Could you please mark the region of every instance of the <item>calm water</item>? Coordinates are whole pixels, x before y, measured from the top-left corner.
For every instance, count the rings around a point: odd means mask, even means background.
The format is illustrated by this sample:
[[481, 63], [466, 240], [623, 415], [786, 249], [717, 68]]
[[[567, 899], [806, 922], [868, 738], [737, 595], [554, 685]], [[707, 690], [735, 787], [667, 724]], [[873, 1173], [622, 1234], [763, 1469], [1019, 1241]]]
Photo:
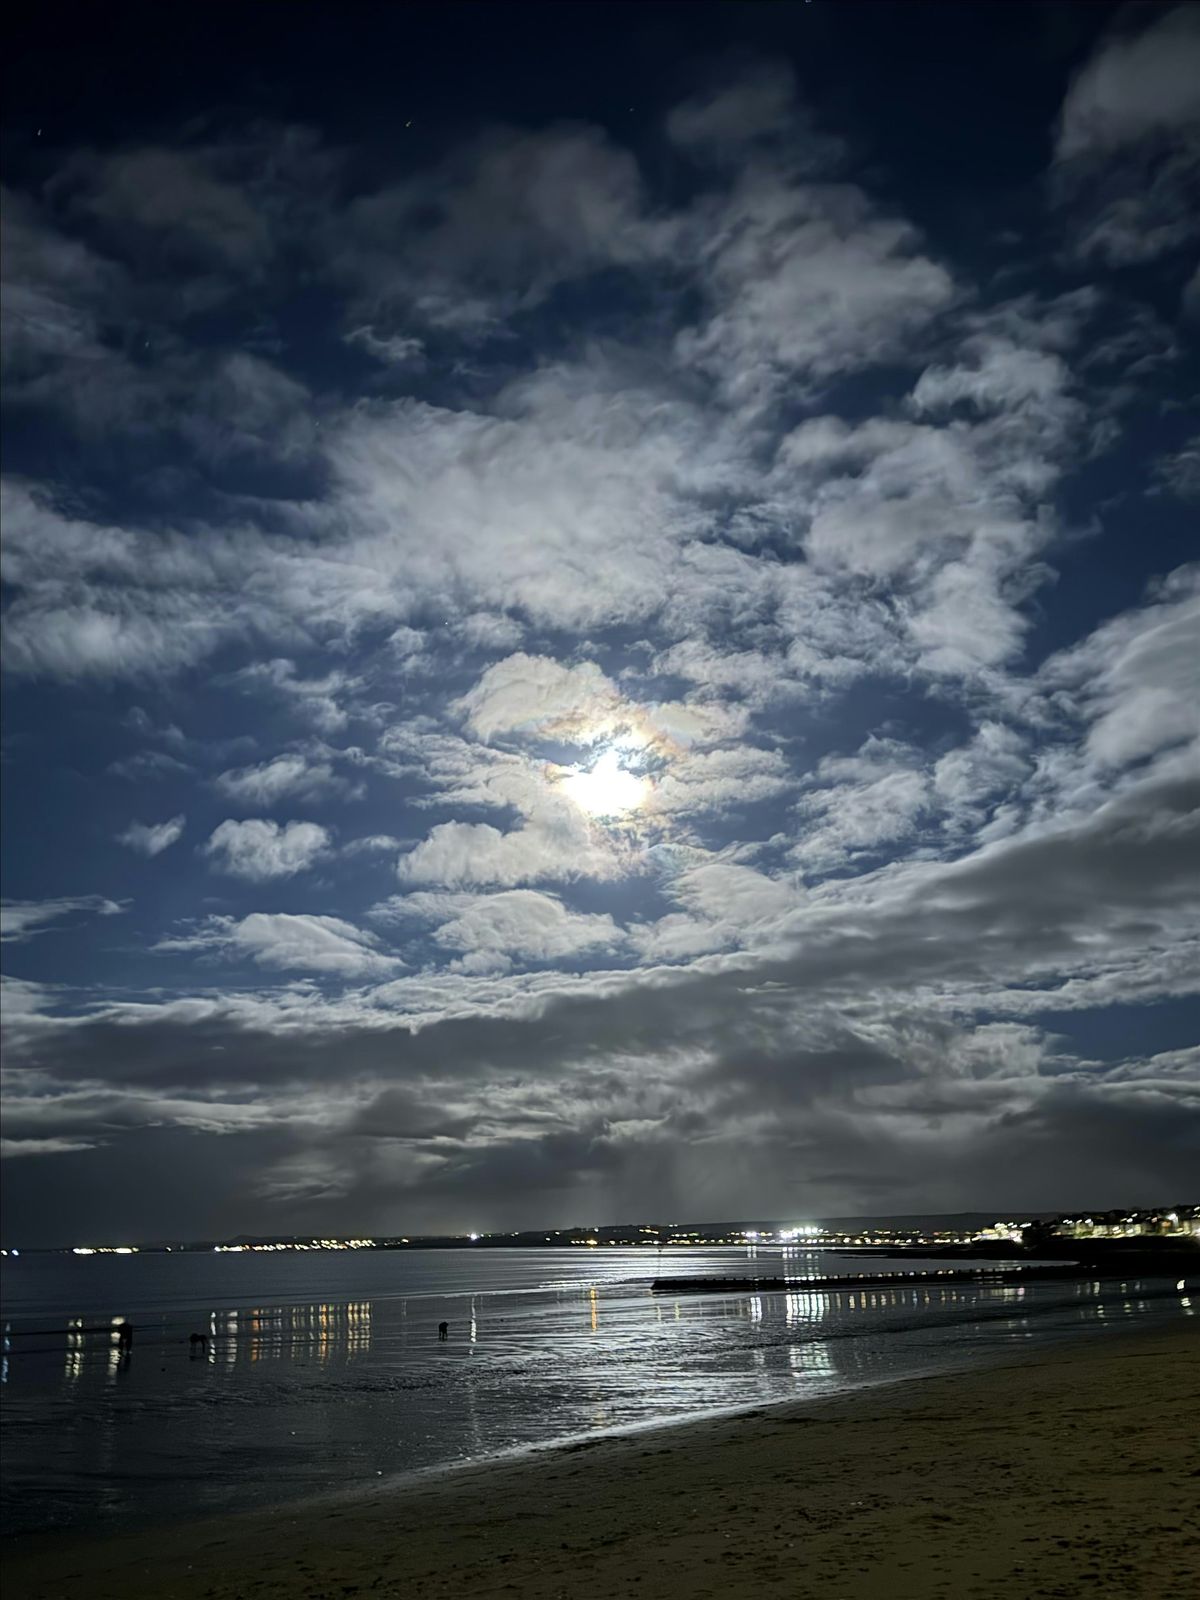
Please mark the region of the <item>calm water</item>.
[[[1179, 1321], [1200, 1312], [1200, 1300], [1162, 1279], [995, 1287], [914, 1287], [718, 1297], [650, 1295], [652, 1276], [714, 1273], [853, 1273], [901, 1264], [762, 1250], [515, 1250], [21, 1258], [4, 1262], [3, 1499], [7, 1532], [70, 1526], [88, 1530], [276, 1501], [594, 1433], [841, 1390], [991, 1359], [1006, 1347]], [[123, 1364], [108, 1326], [126, 1316], [136, 1325], [134, 1352]], [[187, 1336], [197, 1330], [210, 1335], [208, 1355], [191, 1355]], [[441, 1320], [451, 1323], [447, 1342], [436, 1338]]]

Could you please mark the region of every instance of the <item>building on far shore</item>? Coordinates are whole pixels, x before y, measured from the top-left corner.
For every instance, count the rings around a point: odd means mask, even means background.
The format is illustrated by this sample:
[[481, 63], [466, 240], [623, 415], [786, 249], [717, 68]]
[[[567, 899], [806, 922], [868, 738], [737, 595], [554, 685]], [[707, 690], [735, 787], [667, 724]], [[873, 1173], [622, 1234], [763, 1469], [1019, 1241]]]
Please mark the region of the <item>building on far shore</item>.
[[1078, 1240], [1112, 1240], [1142, 1238], [1200, 1238], [1200, 1206], [1180, 1205], [1175, 1207], [1146, 1210], [1115, 1210], [1060, 1217], [1050, 1220], [998, 1221], [975, 1236], [978, 1241], [1027, 1243], [1035, 1230], [1044, 1237], [1057, 1237]]
[[1200, 1236], [1200, 1207], [1183, 1205], [1167, 1210], [1093, 1213], [1082, 1217], [1062, 1217], [1056, 1226], [1056, 1231], [1073, 1238], [1109, 1239], [1152, 1236], [1157, 1237]]

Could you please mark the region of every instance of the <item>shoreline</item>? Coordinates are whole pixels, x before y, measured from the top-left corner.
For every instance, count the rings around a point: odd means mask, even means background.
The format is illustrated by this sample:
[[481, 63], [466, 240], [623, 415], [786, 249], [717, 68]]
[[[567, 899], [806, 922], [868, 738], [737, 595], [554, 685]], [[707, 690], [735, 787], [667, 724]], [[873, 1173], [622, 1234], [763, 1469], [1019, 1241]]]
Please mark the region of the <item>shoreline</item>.
[[[314, 1514], [385, 1495], [402, 1495], [470, 1473], [486, 1474], [554, 1459], [561, 1452], [676, 1433], [791, 1410], [854, 1402], [855, 1397], [938, 1378], [965, 1375], [1038, 1360], [1060, 1349], [1074, 1349], [1096, 1337], [1142, 1338], [1152, 1336], [1135, 1324], [1113, 1324], [1106, 1330], [1076, 1328], [1044, 1341], [995, 1346], [983, 1353], [969, 1349], [943, 1353], [941, 1360], [927, 1367], [855, 1376], [854, 1380], [826, 1391], [787, 1394], [706, 1405], [689, 1414], [669, 1414], [558, 1435], [554, 1439], [525, 1441], [470, 1457], [449, 1457], [420, 1466], [404, 1467], [372, 1477], [356, 1477], [345, 1484], [303, 1488], [281, 1500], [253, 1495], [245, 1509], [207, 1507], [193, 1514], [152, 1513], [144, 1517], [132, 1513], [90, 1528], [76, 1522], [0, 1533], [0, 1562], [13, 1550], [82, 1547], [160, 1537], [175, 1531], [190, 1535], [211, 1527]], [[1011, 1314], [1002, 1308], [977, 1313], [971, 1321], [997, 1320]], [[822, 1342], [821, 1338], [797, 1340], [798, 1347]]]
[[15, 1535], [2, 1547], [6, 1592], [17, 1599], [231, 1600], [252, 1593], [261, 1600], [367, 1593], [380, 1596], [527, 1595], [533, 1600], [562, 1596], [721, 1594], [922, 1597], [981, 1595], [1179, 1595], [1200, 1579], [1200, 1450], [1188, 1419], [1200, 1414], [1200, 1328], [1099, 1335], [969, 1369], [865, 1386], [851, 1392], [636, 1429], [323, 1494], [303, 1503], [98, 1538]]

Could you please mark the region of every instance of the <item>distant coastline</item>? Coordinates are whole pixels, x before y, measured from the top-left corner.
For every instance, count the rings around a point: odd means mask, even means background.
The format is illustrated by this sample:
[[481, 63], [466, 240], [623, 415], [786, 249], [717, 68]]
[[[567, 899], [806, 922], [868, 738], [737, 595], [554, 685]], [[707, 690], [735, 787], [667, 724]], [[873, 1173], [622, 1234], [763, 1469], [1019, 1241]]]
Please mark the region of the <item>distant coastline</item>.
[[239, 1235], [222, 1239], [152, 1241], [116, 1244], [83, 1243], [4, 1248], [5, 1257], [26, 1254], [122, 1255], [160, 1253], [269, 1251], [590, 1248], [642, 1249], [744, 1247], [752, 1249], [829, 1250], [854, 1254], [944, 1256], [959, 1259], [1084, 1260], [1098, 1251], [1200, 1247], [1200, 1204], [1185, 1203], [1151, 1208], [1121, 1208], [1085, 1213], [1024, 1213], [1021, 1220], [997, 1221], [985, 1212], [829, 1218], [803, 1224], [778, 1220], [699, 1222], [650, 1222], [486, 1232], [342, 1236], [320, 1235]]

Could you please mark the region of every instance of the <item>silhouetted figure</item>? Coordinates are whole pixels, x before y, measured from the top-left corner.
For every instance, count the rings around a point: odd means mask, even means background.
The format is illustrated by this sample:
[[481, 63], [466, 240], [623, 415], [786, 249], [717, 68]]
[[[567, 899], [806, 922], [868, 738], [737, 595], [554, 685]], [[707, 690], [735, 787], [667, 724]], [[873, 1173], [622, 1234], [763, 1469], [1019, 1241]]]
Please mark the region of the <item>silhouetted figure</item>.
[[194, 1356], [198, 1354], [207, 1356], [209, 1349], [209, 1337], [206, 1333], [193, 1332], [189, 1337], [190, 1354]]
[[127, 1356], [131, 1353], [133, 1345], [133, 1324], [127, 1320], [118, 1326], [118, 1350], [123, 1356]]
[[441, 1321], [438, 1326], [438, 1336], [439, 1340], [443, 1341], [448, 1339], [449, 1325], [447, 1321]]

